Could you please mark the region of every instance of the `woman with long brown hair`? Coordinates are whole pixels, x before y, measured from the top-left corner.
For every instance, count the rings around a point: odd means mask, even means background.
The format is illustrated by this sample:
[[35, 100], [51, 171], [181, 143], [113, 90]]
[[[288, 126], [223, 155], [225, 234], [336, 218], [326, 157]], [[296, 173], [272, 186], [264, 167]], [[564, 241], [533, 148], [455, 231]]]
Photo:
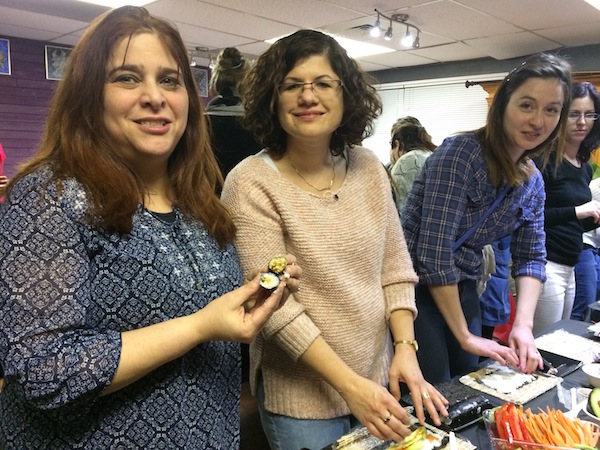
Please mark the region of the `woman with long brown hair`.
[[[536, 348], [532, 332], [533, 316], [545, 273], [546, 255], [544, 245], [544, 184], [540, 173], [530, 158], [537, 155], [547, 162], [557, 143], [559, 150], [565, 138], [565, 129], [570, 102], [571, 77], [569, 63], [554, 55], [538, 54], [529, 58], [521, 65], [510, 72], [500, 85], [493, 99], [485, 126], [481, 129], [447, 138], [427, 160], [413, 186], [402, 215], [402, 223], [415, 269], [419, 276], [416, 296], [419, 313], [414, 327], [421, 345], [418, 356], [426, 378], [435, 382], [445, 381], [476, 366], [480, 356], [493, 358], [502, 364], [509, 363], [528, 373], [542, 367], [542, 360]], [[511, 234], [512, 274], [515, 279], [518, 298], [517, 313], [507, 347], [481, 337], [481, 316], [476, 281], [482, 271], [482, 247]]]
[[12, 181], [0, 214], [0, 361], [5, 371], [5, 384], [0, 400], [0, 447], [4, 449], [45, 448], [235, 448], [239, 446], [240, 353], [237, 341], [250, 342], [289, 290], [297, 289], [298, 265], [286, 267], [290, 277], [270, 294], [260, 287], [257, 276], [240, 287], [244, 281], [234, 246], [235, 225], [214, 193], [221, 178], [207, 135], [207, 127], [184, 45], [175, 28], [142, 8], [124, 7], [106, 13], [92, 24], [73, 51], [54, 98], [40, 150]]

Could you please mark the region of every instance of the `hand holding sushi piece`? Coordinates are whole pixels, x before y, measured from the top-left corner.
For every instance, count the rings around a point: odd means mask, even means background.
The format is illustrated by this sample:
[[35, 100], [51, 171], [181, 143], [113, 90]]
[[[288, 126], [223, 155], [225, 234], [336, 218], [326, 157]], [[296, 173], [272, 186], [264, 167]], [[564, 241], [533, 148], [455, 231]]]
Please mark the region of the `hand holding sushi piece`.
[[204, 316], [210, 318], [203, 322], [202, 333], [209, 335], [216, 340], [237, 341], [247, 343], [252, 342], [260, 330], [273, 313], [284, 304], [290, 294], [297, 291], [302, 270], [296, 263], [296, 257], [288, 254], [283, 258], [279, 258], [283, 264], [278, 287], [268, 290], [260, 286], [261, 270], [270, 270], [266, 267], [254, 271], [242, 286], [212, 301], [202, 309]]
[[[283, 305], [287, 299], [290, 293], [297, 292], [299, 285], [299, 278], [302, 272], [301, 268], [296, 263], [296, 258], [289, 254], [284, 257], [276, 257], [271, 259], [267, 265], [267, 269], [260, 272], [254, 272], [260, 274], [259, 279], [259, 285], [263, 288], [259, 294], [263, 298], [278, 287], [284, 279], [285, 281], [284, 292], [279, 307]], [[254, 307], [257, 300], [255, 297], [245, 302], [244, 306], [247, 311]]]
[[290, 276], [285, 270], [288, 264], [288, 260], [284, 257], [275, 257], [270, 260], [268, 264], [268, 272], [261, 273], [260, 280], [260, 285], [267, 290], [271, 290], [276, 288], [280, 284], [281, 280], [285, 278], [289, 278]]

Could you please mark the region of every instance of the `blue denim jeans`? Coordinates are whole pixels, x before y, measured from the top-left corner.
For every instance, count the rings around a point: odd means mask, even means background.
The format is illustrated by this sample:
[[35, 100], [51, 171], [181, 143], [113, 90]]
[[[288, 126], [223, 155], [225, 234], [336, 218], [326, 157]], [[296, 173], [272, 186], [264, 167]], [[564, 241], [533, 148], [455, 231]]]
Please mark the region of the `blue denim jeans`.
[[587, 306], [596, 301], [598, 282], [598, 277], [596, 263], [597, 250], [592, 248], [584, 248], [581, 253], [578, 262], [574, 267], [576, 288], [574, 304], [570, 318], [576, 320], [584, 320], [587, 312]]
[[350, 415], [332, 419], [313, 420], [309, 419], [298, 419], [268, 412], [264, 405], [264, 388], [262, 379], [259, 379], [257, 396], [257, 400], [263, 429], [268, 440], [271, 450], [299, 450], [304, 449], [319, 450], [331, 444], [349, 431], [353, 427], [360, 425], [357, 419]]
[[[428, 382], [433, 383], [448, 381], [453, 377], [467, 372], [478, 364], [479, 356], [467, 352], [462, 349], [449, 328], [431, 296], [428, 286], [418, 285], [416, 289], [416, 295], [418, 315], [415, 321], [415, 332], [416, 338], [419, 343], [418, 359], [423, 375]], [[476, 280], [466, 280], [459, 282], [458, 287], [461, 305], [470, 332], [481, 337], [481, 317], [479, 297], [477, 293]]]

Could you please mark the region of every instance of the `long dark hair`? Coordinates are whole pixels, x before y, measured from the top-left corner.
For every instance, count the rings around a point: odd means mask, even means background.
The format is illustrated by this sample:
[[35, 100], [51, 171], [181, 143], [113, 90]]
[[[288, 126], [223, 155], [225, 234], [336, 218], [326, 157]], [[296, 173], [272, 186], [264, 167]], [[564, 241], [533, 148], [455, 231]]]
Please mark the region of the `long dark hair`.
[[[600, 121], [596, 120], [593, 124], [592, 128], [586, 137], [581, 143], [578, 151], [577, 158], [582, 162], [588, 162], [593, 151], [600, 146]], [[600, 113], [600, 94], [593, 84], [589, 82], [578, 82], [573, 84], [571, 92], [571, 99], [584, 98], [589, 97], [592, 101], [594, 105], [594, 112]]]
[[371, 77], [360, 69], [358, 65], [346, 52], [335, 39], [323, 33], [312, 30], [300, 30], [279, 40], [260, 56], [248, 75], [242, 82], [241, 89], [246, 114], [243, 119], [244, 126], [252, 131], [273, 154], [281, 156], [286, 152], [287, 134], [279, 124], [277, 106], [277, 87], [291, 70], [300, 62], [312, 56], [323, 55], [327, 57], [334, 71], [343, 81], [344, 112], [341, 124], [332, 136], [330, 147], [333, 154], [340, 154], [348, 146], [360, 144], [362, 140], [373, 134], [373, 121], [382, 111], [381, 101], [373, 85]]
[[[487, 163], [492, 184], [499, 186], [506, 183], [517, 187], [530, 177], [533, 172], [533, 164], [528, 159], [539, 155], [545, 164], [553, 151], [562, 154], [566, 137], [566, 122], [570, 105], [571, 79], [570, 64], [563, 59], [555, 55], [546, 53], [540, 53], [530, 57], [518, 67], [514, 69], [507, 75], [498, 88], [495, 94], [487, 116], [486, 125], [475, 132], [481, 143], [484, 157]], [[512, 161], [508, 152], [509, 145], [504, 128], [504, 117], [508, 103], [513, 93], [525, 82], [531, 78], [558, 79], [563, 87], [564, 95], [564, 101], [558, 124], [547, 139], [541, 144], [532, 150], [525, 152], [517, 164]]]
[[52, 100], [43, 138], [37, 154], [23, 166], [15, 180], [44, 165], [51, 165], [59, 184], [64, 178], [75, 177], [84, 187], [90, 199], [89, 221], [107, 231], [130, 232], [132, 227], [132, 216], [144, 196], [146, 188], [136, 172], [115, 149], [103, 119], [104, 109], [103, 101], [107, 65], [117, 44], [138, 34], [149, 33], [156, 35], [177, 63], [189, 98], [189, 109], [186, 129], [168, 161], [168, 174], [175, 203], [184, 215], [201, 221], [221, 245], [233, 240], [235, 227], [226, 210], [214, 193], [217, 186], [222, 185], [222, 178], [211, 148], [203, 109], [189, 63], [187, 50], [176, 28], [164, 20], [151, 16], [145, 8], [125, 6], [102, 14], [92, 23], [70, 55], [64, 75]]

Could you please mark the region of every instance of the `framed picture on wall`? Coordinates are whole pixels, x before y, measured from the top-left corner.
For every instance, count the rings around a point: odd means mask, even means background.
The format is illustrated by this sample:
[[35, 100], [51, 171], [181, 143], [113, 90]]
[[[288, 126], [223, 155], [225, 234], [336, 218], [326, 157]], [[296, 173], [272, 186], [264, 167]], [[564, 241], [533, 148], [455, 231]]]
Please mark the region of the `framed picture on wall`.
[[208, 71], [209, 70], [197, 67], [192, 67], [193, 74], [200, 92], [200, 97], [208, 97], [208, 93], [209, 89], [208, 90], [209, 80]]
[[45, 56], [46, 78], [50, 80], [59, 80], [62, 78], [64, 69], [65, 69], [67, 60], [73, 48], [47, 45], [45, 47]]
[[0, 75], [11, 75], [11, 70], [10, 49], [10, 41], [7, 39], [0, 38]]

